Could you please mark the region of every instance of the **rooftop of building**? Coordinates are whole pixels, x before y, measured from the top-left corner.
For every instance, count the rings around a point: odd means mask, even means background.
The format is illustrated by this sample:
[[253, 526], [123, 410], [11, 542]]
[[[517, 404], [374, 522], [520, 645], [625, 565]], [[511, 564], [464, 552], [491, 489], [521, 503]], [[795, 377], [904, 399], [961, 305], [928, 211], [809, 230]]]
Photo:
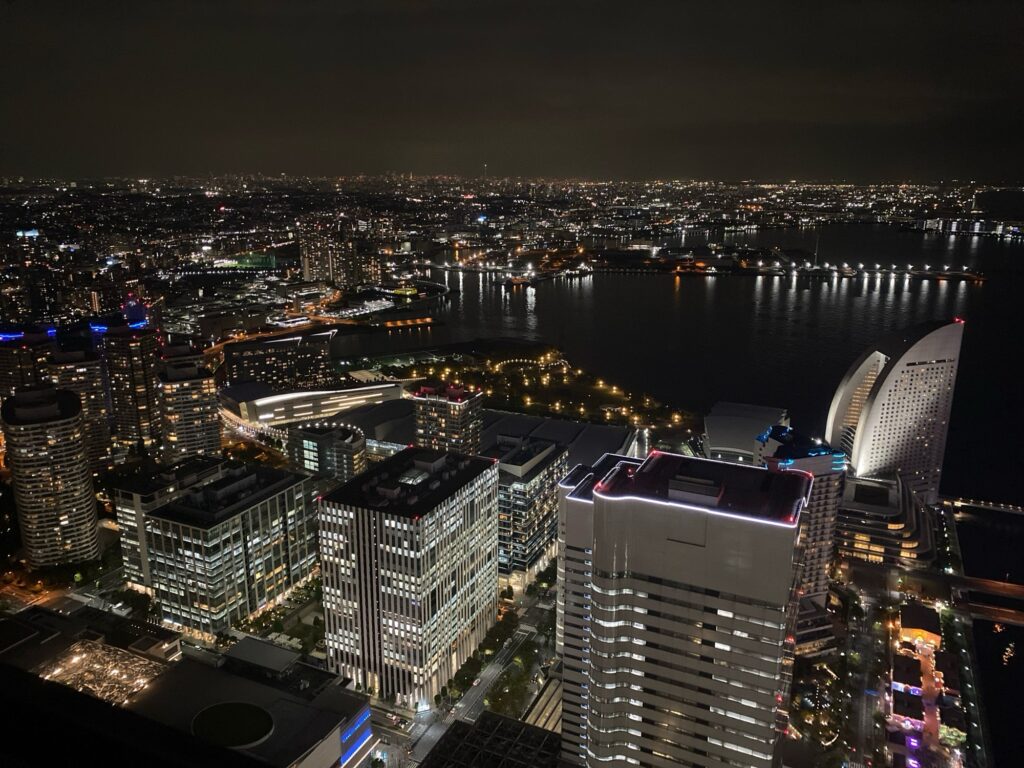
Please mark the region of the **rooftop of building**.
[[462, 403], [477, 400], [482, 402], [483, 394], [479, 391], [474, 391], [464, 387], [444, 382], [424, 382], [413, 390], [412, 397], [419, 399], [426, 399], [443, 400], [454, 403]]
[[228, 520], [246, 509], [255, 506], [288, 488], [307, 479], [305, 475], [268, 467], [232, 462], [224, 475], [154, 510], [150, 514], [155, 517], [198, 528], [209, 528]]
[[417, 517], [428, 513], [459, 489], [496, 465], [493, 460], [426, 448], [410, 447], [377, 464], [324, 497], [324, 502], [385, 511], [392, 514]]
[[472, 724], [456, 720], [421, 763], [421, 768], [555, 768], [559, 765], [561, 736], [557, 733], [486, 711]]
[[602, 475], [595, 466], [593, 493], [608, 498], [632, 497], [702, 508], [745, 518], [775, 522], [791, 526], [796, 525], [800, 511], [810, 491], [812, 479], [808, 474], [798, 471], [772, 471], [757, 467], [683, 456], [659, 451], [654, 451], [638, 466], [635, 460], [624, 460], [620, 457], [609, 457], [615, 466]]
[[51, 353], [48, 360], [49, 364], [59, 366], [81, 364], [99, 364], [100, 360], [96, 353], [92, 350], [82, 349], [73, 349], [69, 350], [57, 350]]
[[919, 688], [922, 683], [922, 669], [920, 660], [914, 656], [898, 653], [893, 655], [892, 672], [892, 678], [894, 682]]
[[833, 455], [837, 453], [825, 442], [818, 438], [813, 438], [800, 431], [788, 426], [776, 424], [757, 436], [757, 440], [763, 444], [769, 445], [773, 442], [778, 444], [771, 457], [782, 460], [796, 460], [820, 456]]
[[163, 382], [178, 382], [194, 380], [213, 379], [213, 373], [209, 368], [193, 365], [175, 365], [168, 367], [158, 373], [158, 378]]
[[704, 418], [705, 432], [705, 441], [712, 452], [724, 451], [730, 453], [736, 451], [747, 453], [752, 452], [757, 437], [774, 425], [780, 424], [785, 426], [789, 424], [789, 413], [783, 408], [728, 402], [717, 402]]
[[[636, 432], [627, 426], [596, 424], [486, 409], [482, 411], [481, 445], [488, 446], [496, 442], [499, 436], [530, 437], [555, 441], [568, 446], [568, 465], [582, 464], [590, 465], [599, 460], [604, 454], [625, 452]], [[415, 401], [403, 398], [357, 408], [343, 413], [344, 421], [361, 429], [369, 440], [404, 445], [415, 443]]]
[[366, 707], [367, 699], [334, 683], [338, 679], [324, 673], [330, 680], [301, 689], [288, 689], [281, 680], [260, 675], [258, 667], [246, 669], [245, 663], [233, 664], [229, 659], [220, 667], [186, 658], [152, 681], [127, 707], [131, 711], [185, 733], [225, 746], [230, 746], [271, 766], [290, 766], [334, 733], [339, 726], [352, 720]]
[[498, 461], [500, 476], [519, 481], [528, 481], [541, 472], [565, 452], [565, 446], [553, 441], [528, 436], [518, 437], [499, 435], [497, 440], [478, 455]]
[[46, 385], [19, 388], [13, 397], [7, 398], [0, 409], [4, 423], [13, 426], [24, 426], [47, 423], [72, 418], [81, 413], [82, 408], [80, 398], [76, 393]]
[[157, 465], [151, 464], [140, 466], [136, 472], [120, 476], [113, 480], [112, 485], [117, 490], [146, 496], [176, 486], [191, 485], [205, 477], [224, 469], [242, 466], [242, 463], [214, 456], [194, 456], [169, 465]]
[[320, 437], [328, 435], [333, 435], [346, 442], [354, 442], [363, 439], [363, 434], [358, 428], [341, 422], [334, 422], [330, 418], [312, 423], [297, 423], [286, 425], [290, 433]]

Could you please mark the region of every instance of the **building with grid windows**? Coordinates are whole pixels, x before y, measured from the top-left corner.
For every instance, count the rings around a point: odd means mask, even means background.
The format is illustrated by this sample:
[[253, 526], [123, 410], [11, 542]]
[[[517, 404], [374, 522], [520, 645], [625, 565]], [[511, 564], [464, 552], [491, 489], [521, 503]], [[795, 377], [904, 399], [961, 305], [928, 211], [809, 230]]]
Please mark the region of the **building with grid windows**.
[[415, 426], [416, 444], [421, 447], [471, 454], [479, 453], [481, 445], [483, 393], [451, 385], [422, 385], [413, 395], [415, 406]]
[[300, 424], [288, 427], [286, 449], [290, 464], [299, 471], [307, 472], [332, 484], [343, 483], [363, 472], [367, 466], [365, 437], [360, 429], [343, 424], [326, 420], [305, 424]]
[[47, 376], [55, 387], [74, 392], [79, 396], [85, 428], [86, 451], [91, 465], [95, 471], [109, 465], [111, 454], [111, 441], [109, 413], [102, 361], [93, 352], [81, 350], [53, 352], [46, 365]]
[[165, 461], [171, 462], [195, 455], [218, 455], [221, 450], [221, 423], [217, 390], [213, 373], [207, 369], [183, 365], [168, 367], [158, 375], [158, 400], [160, 407], [161, 437], [161, 448]]
[[157, 380], [159, 341], [156, 331], [146, 328], [139, 329], [125, 326], [104, 330], [102, 344], [107, 365], [113, 420], [114, 443], [123, 451], [153, 445], [160, 435], [160, 416], [157, 391]]
[[829, 411], [826, 432], [829, 443], [847, 453], [857, 477], [894, 479], [898, 475], [927, 504], [937, 503], [942, 466], [964, 326], [963, 321], [958, 319], [950, 323], [929, 323], [893, 335], [867, 350], [848, 371], [835, 394]]
[[317, 526], [311, 478], [286, 471], [230, 462], [222, 475], [144, 514], [144, 523], [149, 581], [145, 584], [158, 606], [162, 619], [185, 632], [204, 637], [213, 636], [283, 600], [293, 587], [310, 577], [316, 564]]
[[497, 507], [498, 466], [489, 459], [411, 447], [373, 466], [370, 470], [322, 498], [320, 510], [321, 559], [329, 668], [381, 696], [395, 696], [398, 704], [413, 708], [427, 707], [478, 646], [496, 619], [498, 583]]
[[498, 461], [499, 473], [498, 506], [498, 566], [500, 587], [511, 586], [520, 593], [557, 554], [558, 483], [567, 473], [567, 447], [556, 442], [537, 438], [499, 436], [496, 442], [481, 455]]
[[24, 387], [3, 402], [0, 418], [6, 443], [6, 465], [11, 472], [15, 504], [23, 544], [30, 566], [39, 567], [98, 559], [97, 513], [91, 469], [86, 450], [85, 429], [81, 403], [76, 393], [47, 386]]
[[786, 724], [797, 608], [796, 571], [800, 517], [811, 491], [812, 477], [804, 471], [762, 468], [654, 452], [645, 461], [607, 454], [595, 466], [576, 466], [560, 485], [558, 642], [563, 658], [562, 756], [572, 764], [591, 766], [633, 766], [698, 765], [710, 768], [768, 768], [775, 763], [776, 748]]
[[134, 474], [120, 476], [113, 481], [112, 494], [120, 538], [122, 562], [127, 587], [152, 594], [148, 555], [148, 541], [146, 535], [146, 518], [148, 514], [185, 494], [210, 482], [222, 478], [232, 463], [223, 458], [208, 456], [194, 456], [171, 465], [162, 467], [143, 466]]

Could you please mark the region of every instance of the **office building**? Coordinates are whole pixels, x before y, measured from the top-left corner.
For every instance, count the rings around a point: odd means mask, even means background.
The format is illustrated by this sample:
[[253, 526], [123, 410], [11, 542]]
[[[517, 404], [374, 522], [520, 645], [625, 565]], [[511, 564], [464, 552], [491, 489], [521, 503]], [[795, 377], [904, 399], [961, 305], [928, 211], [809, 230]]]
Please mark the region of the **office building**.
[[609, 454], [592, 467], [576, 466], [560, 485], [559, 641], [563, 660], [562, 757], [573, 764], [592, 766], [644, 766], [697, 765], [709, 768], [768, 767], [774, 764], [778, 742], [786, 724], [797, 603], [795, 585], [800, 517], [811, 491], [812, 479], [806, 472], [766, 468], [654, 452], [644, 461]]
[[18, 331], [9, 333], [0, 333], [0, 401], [15, 394], [16, 389], [48, 383], [46, 368], [46, 360], [54, 345], [51, 337], [44, 333], [27, 333]]
[[103, 335], [103, 348], [108, 370], [115, 446], [123, 452], [152, 446], [160, 436], [160, 417], [157, 390], [157, 379], [159, 340], [154, 329], [141, 328], [137, 329], [125, 326], [106, 330]]
[[160, 406], [161, 448], [164, 460], [169, 463], [194, 455], [218, 455], [221, 450], [221, 424], [216, 386], [212, 372], [207, 369], [183, 365], [168, 367], [158, 374], [158, 401]]
[[428, 384], [418, 388], [412, 398], [415, 405], [415, 436], [417, 446], [444, 451], [453, 451], [473, 455], [481, 450], [482, 415], [483, 393], [452, 385], [438, 384]]
[[102, 361], [93, 352], [81, 350], [53, 352], [47, 363], [47, 374], [49, 381], [57, 388], [74, 392], [79, 396], [85, 428], [86, 452], [94, 471], [105, 467], [109, 464], [111, 456], [111, 442], [109, 412]]
[[163, 619], [182, 631], [209, 638], [283, 600], [292, 588], [310, 576], [316, 563], [317, 530], [311, 478], [280, 470], [231, 462], [222, 476], [196, 487], [144, 515], [149, 581], [144, 586], [151, 591]]
[[330, 346], [335, 331], [328, 331], [309, 335], [238, 342], [226, 345], [223, 350], [227, 384], [254, 381], [269, 384], [275, 393], [326, 386], [335, 380], [332, 372]]
[[5, 400], [0, 411], [6, 444], [6, 465], [11, 471], [15, 502], [23, 544], [30, 566], [39, 567], [98, 559], [97, 514], [91, 470], [86, 450], [85, 427], [80, 400], [75, 393], [46, 386], [24, 388]]
[[520, 593], [557, 554], [558, 483], [567, 473], [567, 450], [565, 446], [552, 441], [526, 437], [499, 436], [497, 441], [481, 455], [498, 462], [499, 472], [498, 507], [498, 562], [500, 587], [511, 586]]
[[329, 668], [382, 697], [394, 696], [399, 705], [416, 709], [431, 706], [434, 698], [475, 650], [497, 618], [497, 463], [487, 459], [420, 448], [410, 448], [383, 461], [322, 499], [320, 510], [321, 559]]
[[333, 484], [346, 482], [364, 471], [367, 467], [366, 442], [362, 431], [339, 422], [324, 421], [292, 426], [287, 431], [286, 451], [293, 468], [332, 482]]
[[232, 463], [222, 458], [210, 456], [195, 456], [165, 467], [142, 466], [134, 474], [118, 476], [113, 482], [112, 493], [119, 533], [126, 587], [152, 594], [149, 566], [149, 551], [146, 533], [146, 518], [152, 511], [189, 492], [223, 476]]
[[950, 323], [929, 323], [892, 335], [864, 352], [851, 367], [837, 389], [829, 411], [826, 432], [828, 441], [848, 454], [853, 469], [858, 477], [894, 479], [897, 474], [927, 504], [937, 503], [947, 433], [964, 325], [960, 319]]

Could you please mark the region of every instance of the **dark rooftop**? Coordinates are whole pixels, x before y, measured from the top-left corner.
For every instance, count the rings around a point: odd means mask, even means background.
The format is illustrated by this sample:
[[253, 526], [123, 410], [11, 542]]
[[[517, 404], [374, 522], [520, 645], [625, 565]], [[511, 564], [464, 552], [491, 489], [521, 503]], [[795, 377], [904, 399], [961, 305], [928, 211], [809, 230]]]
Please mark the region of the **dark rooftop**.
[[234, 463], [225, 476], [207, 484], [154, 510], [152, 516], [200, 528], [209, 528], [226, 520], [245, 509], [254, 506], [287, 488], [306, 479], [305, 475], [268, 467]]
[[113, 483], [114, 488], [121, 491], [143, 495], [151, 494], [174, 485], [191, 484], [202, 476], [215, 473], [222, 464], [227, 468], [241, 467], [242, 463], [211, 456], [194, 456], [170, 465], [151, 467], [144, 467], [135, 473], [118, 477]]
[[457, 490], [496, 465], [492, 460], [413, 446], [377, 464], [324, 497], [325, 502], [372, 509], [381, 509], [397, 515], [418, 516], [427, 513]]
[[812, 479], [806, 473], [794, 471], [777, 472], [754, 467], [655, 451], [638, 467], [620, 462], [597, 482], [593, 489], [605, 497], [623, 497], [630, 496], [695, 505], [756, 519], [776, 521], [795, 526], [802, 505], [810, 490]]
[[79, 396], [73, 392], [44, 385], [18, 388], [14, 396], [6, 399], [2, 406], [2, 417], [4, 422], [10, 425], [31, 425], [72, 418], [81, 412], [82, 408]]
[[904, 629], [920, 629], [936, 635], [941, 635], [941, 625], [939, 614], [933, 609], [916, 602], [910, 602], [900, 607], [900, 626]]
[[434, 747], [421, 764], [421, 768], [556, 768], [559, 762], [560, 734], [485, 711], [473, 725], [457, 720]]
[[772, 457], [779, 459], [799, 459], [834, 454], [829, 444], [819, 439], [812, 438], [805, 434], [788, 426], [774, 425], [757, 437], [758, 441], [765, 445], [770, 440], [780, 443]]

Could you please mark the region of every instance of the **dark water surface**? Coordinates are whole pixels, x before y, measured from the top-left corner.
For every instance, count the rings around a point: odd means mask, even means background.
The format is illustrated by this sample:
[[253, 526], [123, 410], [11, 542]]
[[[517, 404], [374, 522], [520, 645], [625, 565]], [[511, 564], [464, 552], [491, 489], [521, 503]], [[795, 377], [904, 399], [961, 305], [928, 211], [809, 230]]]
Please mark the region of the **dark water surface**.
[[821, 433], [834, 389], [848, 366], [866, 346], [885, 333], [920, 322], [964, 316], [967, 321], [947, 454], [944, 493], [1024, 503], [1022, 378], [1020, 329], [1024, 302], [1024, 243], [973, 237], [950, 238], [870, 225], [825, 226], [819, 240], [815, 230], [766, 230], [717, 240], [752, 246], [814, 249], [817, 238], [821, 261], [942, 267], [952, 264], [983, 270], [989, 278], [985, 285], [883, 278], [858, 278], [832, 281], [755, 277], [676, 277], [669, 275], [598, 275], [576, 281], [552, 280], [531, 288], [505, 289], [483, 274], [435, 271], [433, 278], [460, 292], [440, 314], [446, 325], [412, 333], [402, 342], [435, 344], [496, 335], [542, 340], [562, 348], [571, 361], [628, 389], [638, 389], [682, 408], [701, 412], [721, 398], [788, 407], [796, 425]]

